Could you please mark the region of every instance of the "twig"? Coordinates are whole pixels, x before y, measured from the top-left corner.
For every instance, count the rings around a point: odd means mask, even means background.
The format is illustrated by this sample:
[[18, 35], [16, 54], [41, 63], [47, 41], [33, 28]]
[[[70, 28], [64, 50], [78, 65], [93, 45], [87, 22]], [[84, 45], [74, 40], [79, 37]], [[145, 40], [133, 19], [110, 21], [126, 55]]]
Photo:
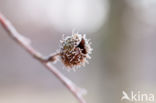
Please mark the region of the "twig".
[[42, 64], [52, 73], [60, 80], [77, 99], [80, 103], [86, 103], [84, 99], [83, 100], [83, 95], [85, 91], [85, 89], [82, 89], [76, 86], [71, 80], [66, 77], [52, 65], [51, 66], [50, 62], [55, 61], [56, 56], [60, 55], [58, 54], [56, 54], [52, 56], [50, 56], [50, 58], [45, 59], [42, 55], [31, 46], [30, 42], [31, 41], [27, 39], [27, 38], [23, 36], [19, 33], [17, 31], [13, 25], [11, 24], [9, 20], [7, 20], [0, 12], [0, 22], [3, 27], [7, 32], [10, 37], [22, 47], [34, 58], [37, 60]]

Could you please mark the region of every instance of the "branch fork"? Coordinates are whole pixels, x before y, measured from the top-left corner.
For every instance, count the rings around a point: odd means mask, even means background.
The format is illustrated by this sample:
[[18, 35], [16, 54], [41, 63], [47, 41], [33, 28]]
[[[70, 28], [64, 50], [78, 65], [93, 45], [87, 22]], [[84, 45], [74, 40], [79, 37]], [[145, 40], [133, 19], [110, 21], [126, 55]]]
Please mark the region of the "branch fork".
[[84, 89], [79, 88], [78, 86], [74, 84], [71, 80], [64, 76], [57, 68], [53, 66], [50, 62], [54, 62], [56, 59], [56, 58], [61, 54], [57, 53], [46, 58], [32, 47], [29, 39], [28, 39], [19, 33], [11, 23], [8, 19], [6, 19], [0, 12], [0, 22], [3, 27], [11, 38], [16, 42], [29, 53], [32, 57], [38, 61], [47, 69], [59, 79], [62, 83], [76, 98], [79, 102], [80, 103], [86, 103], [86, 102], [83, 97], [83, 94], [87, 93], [86, 92], [86, 90]]

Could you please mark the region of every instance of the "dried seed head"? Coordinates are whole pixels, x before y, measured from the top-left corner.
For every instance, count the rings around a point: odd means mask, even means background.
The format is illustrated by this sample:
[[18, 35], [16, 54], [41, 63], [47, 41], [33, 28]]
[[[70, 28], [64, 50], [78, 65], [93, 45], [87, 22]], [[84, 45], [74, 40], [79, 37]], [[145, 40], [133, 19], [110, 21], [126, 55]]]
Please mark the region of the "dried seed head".
[[60, 53], [61, 59], [65, 66], [70, 68], [79, 67], [82, 65], [83, 65], [87, 62], [86, 58], [89, 58], [90, 59], [89, 53], [90, 54], [92, 50], [90, 46], [91, 43], [88, 42], [90, 41], [86, 39], [85, 35], [77, 34], [79, 33], [75, 33], [70, 36], [68, 36], [63, 39], [63, 41], [61, 41], [61, 46]]

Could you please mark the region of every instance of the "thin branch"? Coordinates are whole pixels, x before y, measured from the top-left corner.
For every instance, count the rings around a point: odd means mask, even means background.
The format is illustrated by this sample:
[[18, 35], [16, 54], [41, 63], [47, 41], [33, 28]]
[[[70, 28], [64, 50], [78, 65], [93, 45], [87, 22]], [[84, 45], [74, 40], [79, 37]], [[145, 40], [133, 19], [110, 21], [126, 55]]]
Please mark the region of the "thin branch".
[[68, 89], [77, 99], [80, 103], [86, 103], [84, 99], [83, 100], [83, 95], [85, 91], [85, 90], [78, 87], [69, 79], [66, 77], [51, 64], [50, 65], [49, 61], [51, 62], [56, 60], [56, 56], [59, 56], [59, 54], [55, 54], [55, 55], [48, 57], [50, 58], [45, 58], [37, 51], [31, 46], [30, 41], [30, 40], [23, 36], [19, 33], [17, 31], [13, 25], [11, 24], [9, 20], [7, 20], [0, 12], [0, 22], [3, 27], [7, 32], [10, 37], [22, 47], [34, 58], [40, 62], [42, 64], [52, 73], [65, 85]]

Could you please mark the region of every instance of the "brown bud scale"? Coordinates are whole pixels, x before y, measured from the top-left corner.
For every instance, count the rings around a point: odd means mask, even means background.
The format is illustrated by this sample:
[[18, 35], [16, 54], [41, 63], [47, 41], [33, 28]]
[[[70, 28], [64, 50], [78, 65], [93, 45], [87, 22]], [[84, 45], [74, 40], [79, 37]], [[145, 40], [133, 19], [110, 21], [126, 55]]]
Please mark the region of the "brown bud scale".
[[90, 54], [92, 50], [90, 46], [89, 40], [86, 39], [85, 35], [77, 34], [79, 33], [75, 33], [70, 36], [68, 36], [61, 41], [61, 46], [60, 53], [61, 59], [65, 66], [70, 68], [79, 67], [82, 65], [83, 65], [87, 62], [86, 58], [90, 58], [89, 55]]

